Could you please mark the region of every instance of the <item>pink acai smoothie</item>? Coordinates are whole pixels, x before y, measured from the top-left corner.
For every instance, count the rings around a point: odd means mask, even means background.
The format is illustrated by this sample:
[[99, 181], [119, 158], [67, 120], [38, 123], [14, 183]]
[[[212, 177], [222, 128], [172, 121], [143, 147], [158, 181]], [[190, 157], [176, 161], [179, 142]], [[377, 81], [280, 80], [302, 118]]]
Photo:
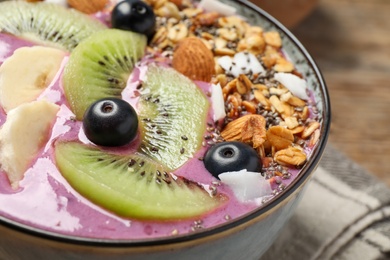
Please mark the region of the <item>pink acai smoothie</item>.
[[[217, 192], [226, 195], [227, 201], [214, 211], [198, 218], [179, 221], [145, 221], [120, 217], [94, 204], [74, 190], [64, 178], [57, 168], [54, 158], [54, 142], [61, 140], [78, 140], [83, 143], [92, 145], [83, 133], [82, 122], [74, 120], [74, 115], [68, 106], [64, 94], [61, 81], [62, 71], [68, 59], [68, 55], [64, 60], [60, 70], [52, 83], [38, 98], [48, 100], [60, 106], [55, 123], [52, 128], [50, 140], [42, 149], [25, 174], [17, 190], [12, 189], [4, 171], [0, 168], [0, 217], [32, 227], [62, 234], [86, 238], [109, 239], [144, 239], [184, 234], [223, 224], [250, 212], [260, 207], [276, 194], [280, 187], [287, 187], [299, 173], [298, 168], [289, 168], [289, 178], [284, 178], [277, 176], [267, 179], [272, 192], [257, 199], [244, 202], [238, 200], [230, 187], [220, 182], [217, 186]], [[189, 161], [172, 173], [177, 176], [181, 176], [198, 183], [211, 193], [212, 187], [218, 180], [209, 173], [201, 159], [210, 145], [205, 144]], [[122, 95], [123, 99], [136, 106], [137, 102], [136, 87], [142, 81], [149, 64], [155, 63], [151, 57], [144, 57], [134, 70]], [[34, 46], [35, 44], [11, 35], [0, 33], [0, 66], [17, 49], [24, 46]], [[129, 145], [119, 148], [108, 148], [109, 152], [126, 153], [136, 150], [139, 143], [136, 139]], [[197, 82], [206, 96], [211, 92], [211, 83]], [[1, 108], [0, 113], [0, 125], [4, 124], [7, 118], [6, 114]], [[160, 57], [158, 66], [169, 66], [168, 58], [164, 63], [164, 58]], [[208, 116], [208, 122], [213, 122], [213, 110], [211, 105]], [[310, 156], [311, 151], [307, 148], [305, 152]]]

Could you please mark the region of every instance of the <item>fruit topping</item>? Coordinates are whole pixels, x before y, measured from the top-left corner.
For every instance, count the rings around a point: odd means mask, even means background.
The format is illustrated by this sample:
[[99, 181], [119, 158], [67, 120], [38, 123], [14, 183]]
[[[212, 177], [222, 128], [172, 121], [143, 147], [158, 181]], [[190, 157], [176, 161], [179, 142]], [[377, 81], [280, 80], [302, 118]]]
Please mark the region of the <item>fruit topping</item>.
[[77, 120], [82, 120], [84, 113], [89, 106], [96, 101], [104, 98], [113, 97], [120, 98], [122, 91], [125, 87], [130, 74], [135, 64], [144, 54], [146, 43], [146, 37], [142, 34], [114, 29], [108, 29], [97, 32], [77, 46], [71, 54], [68, 62], [64, 70], [63, 81], [64, 92], [71, 109], [75, 113]]
[[69, 7], [67, 0], [31, 0], [36, 2], [39, 1], [44, 1], [46, 3], [56, 4], [67, 8]]
[[86, 112], [83, 119], [83, 130], [90, 141], [98, 145], [107, 146], [121, 146], [129, 143], [136, 137], [138, 128], [138, 120], [136, 112], [132, 106], [124, 100], [115, 98], [108, 98], [106, 99], [98, 100], [89, 107]]
[[22, 181], [25, 171], [27, 170], [39, 151], [46, 143], [50, 136], [51, 128], [59, 108], [57, 105], [41, 100], [43, 101], [36, 101], [18, 106], [18, 107], [9, 111], [6, 122], [2, 126], [0, 130], [0, 157], [1, 167], [6, 173], [11, 184], [14, 189], [18, 188], [20, 179]]
[[126, 155], [115, 155], [75, 142], [61, 142], [56, 144], [55, 156], [58, 167], [65, 178], [77, 191], [97, 204], [121, 216], [140, 219], [159, 220], [170, 220], [192, 218], [208, 213], [224, 203], [225, 197], [220, 194], [212, 197], [202, 186], [181, 177], [176, 177], [159, 164], [147, 157], [138, 153]]
[[151, 65], [146, 74], [146, 80], [140, 90], [141, 95], [139, 103], [140, 133], [142, 137], [142, 142], [140, 147], [141, 151], [172, 170], [176, 169], [181, 166], [191, 158], [200, 148], [202, 144], [204, 132], [206, 128], [206, 120], [209, 107], [209, 103], [206, 97], [198, 87], [188, 78], [171, 68], [158, 67]]
[[60, 50], [48, 47], [36, 46], [32, 47], [23, 47], [16, 50], [12, 56], [7, 59], [0, 67], [0, 104], [6, 112], [24, 103], [30, 102], [36, 99], [50, 84], [59, 70], [66, 53]]
[[71, 10], [55, 4], [48, 4], [43, 2], [35, 3], [30, 3], [22, 1], [6, 1], [0, 3], [0, 33], [7, 33], [22, 37], [32, 41], [59, 48], [68, 50], [70, 51], [78, 45], [80, 41], [86, 38], [95, 32], [107, 27], [95, 19], [75, 10]]
[[140, 0], [125, 0], [120, 2], [116, 5], [112, 11], [111, 18], [112, 27], [118, 29], [127, 30], [139, 33], [146, 35], [150, 39], [154, 36], [155, 30], [156, 18], [153, 9], [149, 5], [144, 2]]
[[239, 171], [245, 169], [252, 172], [260, 172], [262, 168], [262, 163], [260, 158], [255, 149], [248, 145], [244, 143], [236, 141], [232, 141], [230, 142], [224, 142], [218, 143], [213, 146], [209, 148], [204, 157], [204, 164], [206, 168], [214, 177], [219, 178], [218, 175], [225, 172]]

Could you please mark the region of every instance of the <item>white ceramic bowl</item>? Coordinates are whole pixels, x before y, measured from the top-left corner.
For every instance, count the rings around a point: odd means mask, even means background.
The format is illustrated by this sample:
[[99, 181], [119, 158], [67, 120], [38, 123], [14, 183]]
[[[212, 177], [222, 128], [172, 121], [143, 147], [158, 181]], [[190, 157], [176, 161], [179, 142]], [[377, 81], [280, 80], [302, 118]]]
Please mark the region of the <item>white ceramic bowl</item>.
[[127, 240], [99, 240], [80, 238], [53, 233], [22, 225], [4, 217], [0, 217], [0, 259], [95, 259], [197, 259], [246, 259], [259, 259], [264, 252], [270, 247], [294, 211], [302, 196], [307, 185], [319, 162], [327, 141], [330, 122], [330, 108], [329, 97], [325, 83], [318, 68], [312, 58], [298, 40], [283, 26], [275, 19], [253, 4], [243, 0], [236, 1], [227, 0], [223, 1], [237, 8], [238, 12], [252, 24], [260, 25], [266, 30], [276, 30], [280, 32], [283, 40], [284, 49], [289, 58], [296, 64], [298, 70], [305, 76], [309, 87], [314, 93], [318, 108], [321, 122], [321, 133], [319, 142], [308, 162], [303, 167], [301, 173], [285, 191], [274, 198], [263, 207], [230, 222], [210, 229], [205, 229], [198, 233], [192, 233], [176, 237], [137, 241]]

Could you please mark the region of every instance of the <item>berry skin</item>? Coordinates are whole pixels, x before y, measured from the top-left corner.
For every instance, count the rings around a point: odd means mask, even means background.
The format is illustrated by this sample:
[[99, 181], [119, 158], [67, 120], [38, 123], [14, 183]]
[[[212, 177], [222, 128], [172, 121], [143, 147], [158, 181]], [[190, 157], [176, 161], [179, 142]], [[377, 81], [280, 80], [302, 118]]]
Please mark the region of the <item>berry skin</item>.
[[112, 27], [118, 29], [127, 30], [139, 33], [146, 35], [150, 40], [155, 32], [156, 18], [152, 8], [147, 4], [140, 0], [126, 0], [118, 3], [114, 8], [111, 15], [111, 19]]
[[138, 118], [136, 112], [132, 106], [122, 99], [112, 98], [108, 98], [99, 100], [92, 104], [85, 112], [83, 120], [83, 127], [85, 134], [89, 140], [97, 145], [106, 146], [121, 146], [129, 143], [136, 137], [138, 129]]
[[225, 172], [238, 171], [245, 169], [252, 172], [260, 172], [262, 168], [262, 163], [260, 158], [256, 151], [250, 146], [244, 143], [235, 141], [225, 142], [219, 143], [211, 147], [206, 153], [204, 157], [204, 164], [206, 168], [214, 177], [218, 178], [218, 175]]

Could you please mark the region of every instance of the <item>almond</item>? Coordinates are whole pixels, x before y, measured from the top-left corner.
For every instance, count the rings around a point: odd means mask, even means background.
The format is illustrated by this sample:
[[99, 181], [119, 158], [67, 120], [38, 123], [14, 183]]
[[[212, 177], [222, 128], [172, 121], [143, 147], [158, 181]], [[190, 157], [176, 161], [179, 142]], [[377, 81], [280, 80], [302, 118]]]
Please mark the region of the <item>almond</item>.
[[92, 14], [102, 10], [105, 8], [109, 1], [110, 0], [67, 0], [68, 4], [73, 8], [84, 13], [88, 14]]
[[197, 80], [201, 81], [210, 82], [212, 77], [215, 73], [215, 63], [214, 59], [213, 54], [207, 47], [199, 38], [193, 37], [189, 37], [180, 41], [178, 45], [173, 54], [172, 65], [175, 69], [183, 74], [193, 80]]
[[241, 141], [251, 145], [255, 148], [259, 148], [265, 141], [266, 137], [266, 122], [263, 116], [255, 114], [256, 115], [246, 115], [239, 118], [233, 121], [226, 125], [225, 129], [221, 132], [221, 136], [227, 141]]

